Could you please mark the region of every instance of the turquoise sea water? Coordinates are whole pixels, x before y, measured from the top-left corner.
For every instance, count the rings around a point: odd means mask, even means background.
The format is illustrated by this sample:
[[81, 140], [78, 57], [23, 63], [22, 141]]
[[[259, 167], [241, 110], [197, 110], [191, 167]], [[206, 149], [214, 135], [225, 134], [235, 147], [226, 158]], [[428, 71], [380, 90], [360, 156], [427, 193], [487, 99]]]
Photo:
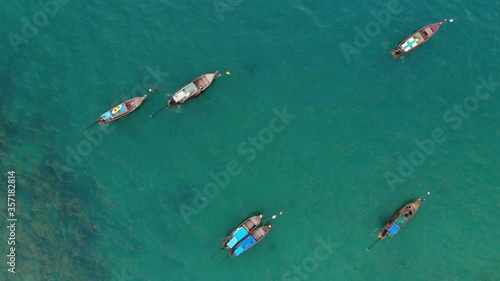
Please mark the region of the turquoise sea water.
[[[498, 153], [500, 90], [498, 1], [307, 1], [174, 1], [61, 2], [46, 13], [33, 1], [9, 1], [0, 3], [2, 29], [0, 73], [1, 124], [0, 153], [1, 171], [6, 183], [8, 170], [16, 171], [16, 274], [8, 273], [9, 231], [3, 226], [1, 280], [96, 280], [101, 281], [178, 280], [447, 280], [500, 280], [498, 226], [500, 163]], [[226, 251], [209, 260], [225, 237], [248, 216], [262, 212], [268, 217], [282, 210], [267, 238], [249, 251], [217, 266], [227, 255]], [[166, 109], [152, 119], [148, 116], [162, 107], [171, 94], [199, 75], [217, 70], [232, 73], [218, 78], [202, 96], [178, 108]], [[373, 66], [389, 55], [391, 49], [419, 27], [453, 17], [427, 44], [403, 58]], [[367, 252], [384, 223], [405, 204], [427, 193], [432, 192], [415, 217], [394, 237], [383, 240]], [[126, 99], [144, 94], [151, 87], [157, 89], [136, 112], [107, 126], [80, 131], [107, 109]], [[0, 203], [0, 217], [7, 226], [7, 182]], [[225, 185], [215, 190], [212, 175], [229, 173]], [[349, 44], [355, 52], [344, 56], [341, 47]], [[205, 188], [212, 198], [197, 200]], [[428, 156], [419, 151], [417, 143], [426, 145]], [[285, 111], [292, 116], [284, 122], [279, 117]], [[369, 33], [363, 41], [357, 30]], [[393, 185], [385, 179], [391, 174]]]

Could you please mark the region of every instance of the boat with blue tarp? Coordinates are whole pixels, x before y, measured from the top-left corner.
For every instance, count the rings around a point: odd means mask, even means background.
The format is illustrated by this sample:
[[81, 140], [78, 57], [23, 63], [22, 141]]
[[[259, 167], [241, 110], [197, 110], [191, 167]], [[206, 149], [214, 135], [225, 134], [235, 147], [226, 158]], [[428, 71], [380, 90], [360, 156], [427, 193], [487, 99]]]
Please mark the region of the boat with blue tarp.
[[235, 229], [231, 233], [224, 241], [220, 250], [212, 255], [209, 259], [211, 259], [221, 251], [225, 249], [232, 249], [236, 245], [242, 240], [250, 235], [250, 233], [256, 229], [260, 224], [262, 220], [263, 216], [261, 213], [260, 215], [251, 217], [246, 220]]
[[266, 225], [264, 226], [258, 227], [258, 228], [251, 232], [249, 236], [239, 242], [229, 253], [231, 257], [239, 256], [240, 255], [255, 245], [259, 242], [264, 238], [265, 238], [268, 233], [272, 227], [272, 225]]
[[222, 248], [226, 248], [231, 249], [240, 241], [246, 237], [255, 229], [256, 229], [261, 222], [263, 216], [262, 214], [258, 216], [253, 216], [251, 217], [246, 220], [233, 231], [226, 239], [222, 244]]
[[[400, 211], [396, 213], [378, 234], [378, 240], [366, 249], [369, 250], [380, 241], [384, 239], [385, 237], [390, 236], [392, 237], [398, 233], [403, 225], [410, 219], [413, 217], [420, 207], [421, 203], [426, 200], [424, 198], [420, 198], [415, 201], [405, 205]], [[428, 196], [432, 192], [427, 192]]]
[[147, 97], [149, 95], [145, 95], [141, 97], [136, 97], [125, 101], [112, 108], [106, 112], [101, 115], [98, 120], [98, 123], [102, 125], [103, 124], [111, 122], [123, 117], [129, 114], [138, 108]]
[[378, 234], [379, 239], [382, 239], [388, 236], [393, 236], [397, 234], [401, 228], [407, 221], [413, 217], [418, 210], [421, 204], [425, 199], [420, 198], [414, 202], [408, 204], [403, 207], [399, 212], [394, 215], [391, 219]]

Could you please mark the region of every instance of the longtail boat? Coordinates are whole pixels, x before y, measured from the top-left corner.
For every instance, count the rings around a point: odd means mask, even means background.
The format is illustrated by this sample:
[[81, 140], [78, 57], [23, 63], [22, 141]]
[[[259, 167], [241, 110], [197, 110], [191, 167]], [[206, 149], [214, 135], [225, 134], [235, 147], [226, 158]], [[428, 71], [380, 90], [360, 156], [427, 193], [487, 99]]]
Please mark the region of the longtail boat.
[[378, 238], [383, 239], [388, 236], [393, 236], [397, 234], [400, 229], [407, 221], [413, 217], [418, 210], [421, 204], [425, 199], [420, 198], [414, 202], [408, 204], [403, 207], [399, 212], [394, 215], [391, 219], [378, 234]]
[[[398, 58], [414, 50], [422, 45], [426, 42], [432, 37], [433, 37], [438, 30], [442, 24], [447, 22], [447, 19], [444, 19], [443, 21], [427, 25], [418, 30], [400, 43], [398, 45], [391, 53], [394, 58]], [[454, 21], [451, 18], [450, 22]]]
[[[146, 95], [139, 97], [135, 97], [131, 99], [125, 101], [112, 108], [106, 112], [101, 115], [96, 121], [81, 131], [84, 131], [95, 124], [102, 125], [114, 121], [123, 117], [129, 114], [138, 108], [147, 97], [147, 93]], [[151, 89], [148, 91], [153, 92], [153, 90]]]
[[262, 214], [258, 216], [253, 216], [249, 218], [235, 229], [226, 239], [222, 244], [222, 248], [226, 248], [230, 249], [234, 247], [237, 243], [243, 239], [248, 235], [255, 229], [256, 229], [261, 222], [263, 216]]
[[[418, 210], [421, 204], [426, 199], [420, 198], [413, 202], [406, 205], [390, 219], [390, 220], [378, 234], [378, 240], [366, 249], [369, 250], [376, 244], [383, 239], [388, 236], [392, 236], [396, 235], [401, 228], [407, 221], [413, 217]], [[431, 194], [431, 192], [427, 192], [427, 196]]]
[[252, 247], [262, 240], [262, 239], [266, 237], [272, 226], [273, 225], [267, 225], [259, 227], [250, 233], [250, 235], [236, 244], [229, 254], [232, 257], [238, 256]]
[[202, 75], [191, 82], [182, 88], [174, 94], [172, 98], [168, 102], [168, 106], [171, 108], [186, 102], [198, 96], [209, 87], [215, 78], [218, 77], [218, 71], [213, 72], [215, 73], [210, 73]]
[[147, 97], [149, 95], [145, 95], [141, 97], [136, 97], [125, 101], [114, 107], [104, 113], [99, 117], [98, 122], [100, 125], [114, 121], [123, 117], [129, 114], [138, 108]]
[[[232, 240], [231, 236], [239, 230], [237, 229], [229, 236], [223, 244], [222, 251], [225, 247], [230, 249], [229, 254], [226, 258], [217, 265], [219, 266], [225, 261], [232, 257], [238, 256], [252, 247], [266, 237], [272, 226], [271, 224], [261, 226], [248, 233], [245, 237], [241, 239], [235, 244], [228, 245], [228, 241]], [[264, 223], [267, 219], [261, 222], [262, 215], [257, 218], [253, 217], [256, 219], [248, 226], [255, 227], [259, 223]], [[277, 216], [283, 214], [283, 210], [278, 213], [269, 218], [275, 220]], [[245, 223], [239, 226], [242, 227]], [[251, 218], [246, 221], [253, 219]], [[215, 255], [214, 254], [210, 259]]]

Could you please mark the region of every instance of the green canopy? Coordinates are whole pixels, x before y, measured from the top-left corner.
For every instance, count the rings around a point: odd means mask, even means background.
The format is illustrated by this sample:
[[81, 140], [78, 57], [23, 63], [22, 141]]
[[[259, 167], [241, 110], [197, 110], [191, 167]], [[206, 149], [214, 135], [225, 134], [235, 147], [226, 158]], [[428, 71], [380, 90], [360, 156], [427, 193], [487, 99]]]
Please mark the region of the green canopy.
[[400, 225], [404, 223], [405, 221], [406, 223], [406, 219], [404, 215], [400, 215], [395, 221], [394, 223]]

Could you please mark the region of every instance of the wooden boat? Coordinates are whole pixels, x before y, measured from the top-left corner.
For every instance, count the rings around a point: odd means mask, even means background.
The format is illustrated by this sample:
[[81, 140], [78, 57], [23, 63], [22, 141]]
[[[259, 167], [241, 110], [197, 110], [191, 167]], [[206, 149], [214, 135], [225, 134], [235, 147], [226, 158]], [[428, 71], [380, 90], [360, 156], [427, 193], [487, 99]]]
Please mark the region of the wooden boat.
[[235, 229], [226, 239], [222, 244], [222, 248], [226, 248], [230, 249], [234, 247], [237, 243], [249, 235], [261, 222], [263, 216], [262, 214], [258, 216], [253, 216], [249, 218]]
[[[437, 23], [430, 24], [418, 30], [413, 34], [400, 43], [398, 45], [392, 52], [392, 56], [395, 58], [402, 56], [414, 50], [422, 45], [426, 42], [432, 37], [433, 37], [443, 23], [447, 22], [446, 18], [442, 21]], [[449, 21], [452, 22], [452, 20]]]
[[272, 226], [273, 225], [267, 225], [259, 227], [258, 228], [251, 232], [249, 236], [239, 242], [238, 243], [229, 253], [231, 257], [233, 257], [241, 255], [241, 254], [249, 249], [266, 237]]
[[420, 198], [414, 202], [408, 204], [403, 207], [399, 212], [394, 215], [391, 219], [378, 234], [379, 239], [383, 239], [388, 236], [395, 236], [405, 222], [406, 223], [409, 219], [413, 217], [418, 210], [421, 204], [425, 199]]
[[138, 108], [147, 97], [149, 95], [145, 95], [141, 97], [137, 97], [127, 100], [112, 108], [108, 111], [104, 113], [99, 117], [98, 122], [100, 125], [114, 121], [123, 117], [129, 114]]
[[198, 96], [210, 86], [214, 79], [218, 77], [218, 71], [213, 72], [215, 73], [210, 73], [202, 75], [194, 80], [190, 83], [185, 86], [175, 93], [172, 98], [168, 102], [168, 107], [174, 107], [178, 105], [186, 102]]

